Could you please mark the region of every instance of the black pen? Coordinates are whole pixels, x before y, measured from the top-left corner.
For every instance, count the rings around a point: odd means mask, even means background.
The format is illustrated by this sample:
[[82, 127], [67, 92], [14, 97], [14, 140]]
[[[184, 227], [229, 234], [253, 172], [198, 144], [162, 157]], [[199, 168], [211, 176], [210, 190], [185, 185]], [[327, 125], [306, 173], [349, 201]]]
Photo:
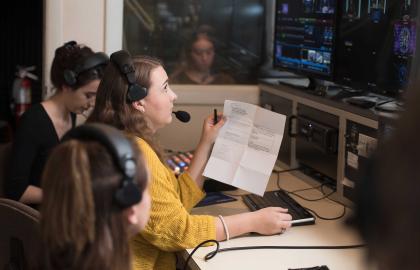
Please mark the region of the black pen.
[[213, 121], [214, 125], [216, 125], [218, 121], [217, 113], [217, 109], [214, 109], [214, 116]]

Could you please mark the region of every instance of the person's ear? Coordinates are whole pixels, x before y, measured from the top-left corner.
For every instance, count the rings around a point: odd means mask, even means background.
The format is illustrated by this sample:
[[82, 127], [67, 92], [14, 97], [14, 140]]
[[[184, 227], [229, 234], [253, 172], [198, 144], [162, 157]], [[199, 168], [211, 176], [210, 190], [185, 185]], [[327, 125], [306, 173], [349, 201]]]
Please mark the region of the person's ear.
[[135, 101], [130, 104], [134, 107], [133, 108], [143, 113], [145, 112], [144, 101], [142, 100], [138, 100], [140, 101]]
[[72, 89], [70, 86], [63, 84], [62, 89], [62, 90], [64, 93], [68, 93], [73, 91], [73, 87]]
[[139, 222], [139, 220], [134, 207], [136, 206], [132, 206], [124, 210], [126, 218], [127, 221], [129, 225], [137, 225]]

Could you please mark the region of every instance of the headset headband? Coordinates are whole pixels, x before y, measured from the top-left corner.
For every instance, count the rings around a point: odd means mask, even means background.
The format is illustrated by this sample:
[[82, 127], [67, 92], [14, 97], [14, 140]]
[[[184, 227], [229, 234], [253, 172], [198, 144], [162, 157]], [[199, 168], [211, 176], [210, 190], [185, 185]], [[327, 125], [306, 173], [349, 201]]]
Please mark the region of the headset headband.
[[[64, 80], [67, 85], [72, 86], [76, 85], [78, 81], [78, 76], [82, 73], [91, 69], [97, 68], [102, 65], [107, 65], [109, 62], [109, 57], [105, 53], [101, 52], [97, 52], [80, 61], [73, 69], [64, 69]], [[64, 44], [65, 47], [69, 50], [71, 50], [77, 46], [77, 44], [75, 41], [71, 41]]]
[[128, 83], [127, 98], [127, 102], [130, 103], [140, 100], [146, 97], [148, 93], [148, 89], [140, 85], [136, 82], [135, 71], [131, 56], [128, 52], [124, 50], [120, 50], [111, 54], [110, 59], [112, 63], [116, 66], [119, 71], [124, 77]]
[[135, 183], [136, 170], [137, 170], [136, 162], [130, 141], [118, 130], [110, 126], [97, 123], [89, 123], [76, 127], [65, 134], [62, 141], [66, 141], [72, 139], [83, 141], [96, 141], [105, 147], [113, 159], [114, 163], [121, 173], [122, 173], [123, 177], [121, 184], [114, 195], [114, 199], [118, 206], [123, 209], [131, 206], [141, 201], [142, 194], [140, 193], [139, 188]]
[[74, 71], [76, 74], [76, 76], [83, 72], [94, 68], [101, 65], [107, 65], [109, 61], [109, 58], [105, 53], [101, 52], [97, 52], [87, 58], [81, 63], [75, 67]]

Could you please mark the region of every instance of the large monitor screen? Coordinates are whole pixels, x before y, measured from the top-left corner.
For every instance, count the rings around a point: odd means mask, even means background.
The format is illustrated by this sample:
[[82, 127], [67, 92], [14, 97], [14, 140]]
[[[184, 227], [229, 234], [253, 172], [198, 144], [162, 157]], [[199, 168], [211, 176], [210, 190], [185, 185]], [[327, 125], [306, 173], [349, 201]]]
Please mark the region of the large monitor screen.
[[416, 25], [414, 21], [416, 14], [415, 0], [342, 0], [339, 8], [341, 15], [338, 22], [336, 76], [337, 82], [354, 88], [395, 96], [404, 90], [407, 85], [410, 65], [415, 52], [416, 38]]
[[328, 79], [333, 79], [334, 48], [336, 25], [335, 23], [337, 7], [336, 0], [278, 0], [276, 4], [275, 34], [274, 43], [274, 56], [273, 61], [274, 67], [304, 74], [313, 77]]

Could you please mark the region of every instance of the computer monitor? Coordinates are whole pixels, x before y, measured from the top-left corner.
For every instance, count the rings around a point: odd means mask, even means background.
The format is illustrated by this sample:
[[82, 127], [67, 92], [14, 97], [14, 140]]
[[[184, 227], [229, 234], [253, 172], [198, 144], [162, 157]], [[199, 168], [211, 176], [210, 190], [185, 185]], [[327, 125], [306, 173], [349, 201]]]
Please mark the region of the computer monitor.
[[273, 62], [274, 68], [286, 70], [316, 78], [332, 80], [334, 73], [335, 43], [337, 0], [277, 0], [276, 5], [276, 14], [274, 34], [274, 53]]
[[410, 65], [415, 52], [416, 42], [416, 25], [414, 21], [416, 14], [415, 0], [371, 0], [367, 1], [357, 0], [342, 0], [339, 6], [340, 12], [337, 35], [336, 82], [354, 88], [397, 97], [407, 86]]

